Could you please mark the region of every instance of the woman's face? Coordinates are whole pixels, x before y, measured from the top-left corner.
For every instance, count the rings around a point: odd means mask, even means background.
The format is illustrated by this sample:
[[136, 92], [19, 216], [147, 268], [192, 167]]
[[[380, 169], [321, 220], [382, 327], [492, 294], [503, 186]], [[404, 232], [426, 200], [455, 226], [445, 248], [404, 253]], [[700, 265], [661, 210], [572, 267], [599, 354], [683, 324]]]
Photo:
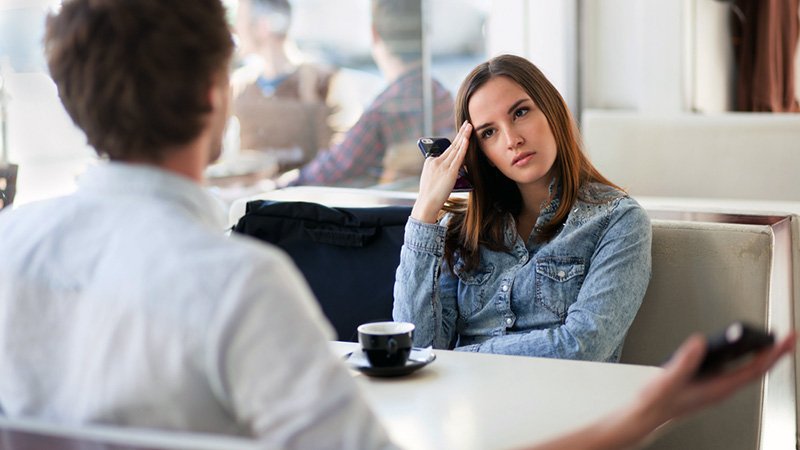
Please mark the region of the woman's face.
[[540, 189], [548, 187], [552, 176], [551, 172], [556, 158], [557, 144], [545, 116], [526, 92], [515, 82], [503, 75], [492, 78], [474, 92], [469, 101], [468, 108], [475, 135], [482, 150], [490, 162], [507, 177], [517, 183], [521, 190], [528, 186]]

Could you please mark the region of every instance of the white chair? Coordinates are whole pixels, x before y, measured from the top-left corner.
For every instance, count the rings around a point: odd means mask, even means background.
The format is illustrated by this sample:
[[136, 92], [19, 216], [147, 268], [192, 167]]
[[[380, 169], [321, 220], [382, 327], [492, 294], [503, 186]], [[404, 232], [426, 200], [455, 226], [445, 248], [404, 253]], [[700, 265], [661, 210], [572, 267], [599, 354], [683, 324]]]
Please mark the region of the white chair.
[[[628, 334], [622, 356], [622, 363], [658, 365], [664, 362], [675, 348], [690, 334], [698, 331], [708, 333], [719, 331], [732, 321], [743, 320], [768, 329], [783, 337], [794, 325], [794, 305], [799, 278], [793, 267], [798, 265], [798, 215], [743, 215], [649, 211], [653, 219], [653, 275], [641, 308]], [[655, 450], [699, 449], [762, 450], [795, 448], [797, 426], [795, 361], [786, 360], [773, 370], [762, 383], [751, 386], [728, 401], [668, 430], [647, 449]], [[664, 220], [657, 217], [673, 217], [680, 220]]]

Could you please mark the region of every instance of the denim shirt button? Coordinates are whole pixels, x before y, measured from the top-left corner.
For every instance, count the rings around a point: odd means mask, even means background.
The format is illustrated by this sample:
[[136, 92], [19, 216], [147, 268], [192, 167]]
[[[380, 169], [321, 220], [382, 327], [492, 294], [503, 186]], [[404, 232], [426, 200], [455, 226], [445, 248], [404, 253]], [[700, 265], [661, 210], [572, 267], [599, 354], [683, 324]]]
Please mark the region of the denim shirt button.
[[560, 279], [563, 279], [566, 275], [566, 273], [562, 270], [560, 270], [557, 274]]
[[513, 324], [513, 319], [511, 317], [507, 317], [509, 318], [506, 318], [506, 322], [509, 326]]
[[509, 288], [508, 289], [508, 285], [503, 285], [502, 284], [501, 289], [503, 292], [507, 292]]

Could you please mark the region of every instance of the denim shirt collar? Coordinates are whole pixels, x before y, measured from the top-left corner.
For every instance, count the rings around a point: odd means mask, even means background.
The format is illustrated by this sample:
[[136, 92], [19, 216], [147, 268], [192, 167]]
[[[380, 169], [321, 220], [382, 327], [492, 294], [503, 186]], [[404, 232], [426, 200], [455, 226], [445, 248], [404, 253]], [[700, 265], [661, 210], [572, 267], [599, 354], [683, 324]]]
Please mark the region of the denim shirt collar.
[[548, 186], [549, 196], [550, 200], [545, 200], [540, 206], [540, 214], [530, 236], [522, 238], [518, 235], [516, 227], [516, 221], [514, 217], [509, 214], [508, 225], [505, 232], [506, 243], [512, 248], [516, 246], [518, 239], [522, 239], [521, 243], [524, 245], [527, 242], [532, 245], [530, 238], [554, 217], [555, 213], [559, 207], [562, 185], [559, 177], [553, 177]]
[[548, 187], [549, 198], [550, 198], [549, 202], [545, 201], [540, 206], [540, 218], [545, 217], [547, 221], [553, 216], [558, 208], [560, 201], [560, 197], [562, 189], [562, 184], [559, 177], [553, 177]]

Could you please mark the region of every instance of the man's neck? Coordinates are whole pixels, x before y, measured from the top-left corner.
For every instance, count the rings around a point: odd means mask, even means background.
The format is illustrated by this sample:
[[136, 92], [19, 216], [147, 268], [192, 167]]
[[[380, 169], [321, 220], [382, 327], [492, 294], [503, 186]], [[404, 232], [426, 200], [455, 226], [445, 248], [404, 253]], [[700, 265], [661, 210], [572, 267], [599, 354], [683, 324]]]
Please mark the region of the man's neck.
[[169, 157], [157, 165], [166, 170], [190, 179], [198, 184], [202, 184], [204, 180], [204, 172], [206, 164], [194, 159], [184, 158], [173, 158]]
[[270, 79], [289, 73], [295, 70], [295, 65], [287, 56], [285, 51], [283, 42], [278, 43], [277, 43], [262, 46], [259, 50], [258, 54], [264, 60], [264, 65], [262, 74], [265, 78]]
[[204, 173], [208, 163], [208, 159], [199, 142], [196, 141], [187, 145], [172, 149], [165, 154], [163, 159], [157, 162], [143, 161], [129, 161], [133, 163], [138, 163], [149, 164], [189, 179], [199, 184], [204, 183]]
[[419, 61], [410, 62], [406, 62], [390, 53], [382, 42], [379, 41], [373, 44], [373, 57], [385, 80], [390, 84], [405, 73], [421, 64]]

